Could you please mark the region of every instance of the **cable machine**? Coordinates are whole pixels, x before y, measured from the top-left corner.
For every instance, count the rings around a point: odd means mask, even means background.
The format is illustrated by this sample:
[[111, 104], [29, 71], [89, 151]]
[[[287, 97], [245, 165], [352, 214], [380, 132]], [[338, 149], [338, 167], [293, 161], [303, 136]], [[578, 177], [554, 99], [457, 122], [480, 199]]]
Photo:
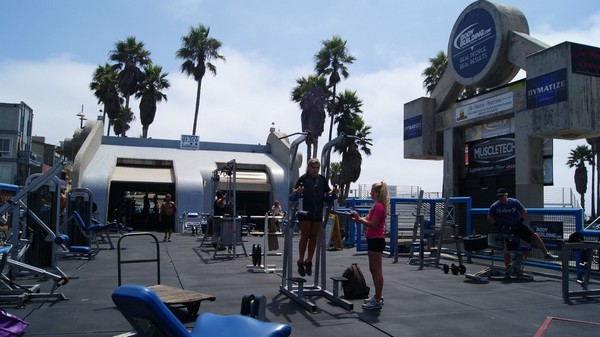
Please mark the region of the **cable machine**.
[[[246, 258], [248, 255], [241, 237], [241, 222], [237, 213], [237, 203], [236, 199], [237, 195], [236, 180], [236, 163], [235, 159], [228, 162], [223, 166], [213, 171], [212, 182], [213, 180], [213, 196], [219, 190], [223, 191], [227, 195], [225, 208], [226, 212], [229, 216], [224, 216], [220, 218], [213, 216], [212, 223], [212, 242], [215, 247], [213, 258], [218, 254], [222, 247], [228, 247], [227, 253], [229, 257], [237, 258], [236, 245], [241, 245]], [[220, 190], [221, 177], [225, 177], [226, 181], [226, 190]], [[202, 242], [203, 243], [207, 235], [205, 235]]]

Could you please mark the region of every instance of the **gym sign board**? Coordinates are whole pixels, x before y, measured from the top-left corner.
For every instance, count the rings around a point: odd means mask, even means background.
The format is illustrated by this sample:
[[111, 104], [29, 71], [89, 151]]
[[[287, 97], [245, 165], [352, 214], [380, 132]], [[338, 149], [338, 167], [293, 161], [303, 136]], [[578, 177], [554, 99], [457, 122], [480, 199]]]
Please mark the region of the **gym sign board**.
[[180, 145], [180, 149], [198, 150], [199, 148], [199, 136], [195, 135], [181, 135]]
[[490, 176], [494, 176], [511, 173], [514, 173], [515, 165], [515, 145], [514, 134], [510, 134], [467, 143], [468, 147], [468, 158], [467, 175], [473, 177]]
[[567, 100], [567, 72], [565, 68], [534, 78], [528, 79], [526, 84], [527, 100], [527, 109], [532, 109], [556, 103]]
[[418, 115], [404, 120], [404, 140], [420, 137], [422, 136], [422, 115]]
[[472, 103], [463, 105], [455, 110], [455, 122], [461, 122], [475, 118], [488, 116], [495, 113], [513, 108], [513, 92], [508, 92], [496, 96], [485, 99], [481, 101], [476, 101]]
[[508, 61], [509, 37], [510, 31], [520, 32], [528, 34], [529, 30], [527, 22], [522, 12], [513, 7], [492, 3], [488, 1], [476, 1], [467, 7], [461, 14], [453, 27], [448, 45], [448, 53], [449, 65], [456, 81], [464, 86], [492, 87], [508, 83], [518, 72], [518, 67]]

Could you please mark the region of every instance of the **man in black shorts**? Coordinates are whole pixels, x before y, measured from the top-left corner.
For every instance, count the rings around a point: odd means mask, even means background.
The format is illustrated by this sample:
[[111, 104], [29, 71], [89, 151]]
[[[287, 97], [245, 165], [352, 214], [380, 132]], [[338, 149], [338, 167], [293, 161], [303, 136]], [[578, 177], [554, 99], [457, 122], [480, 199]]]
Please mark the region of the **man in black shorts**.
[[[547, 260], [555, 260], [559, 257], [550, 253], [537, 233], [524, 223], [527, 211], [518, 199], [508, 197], [508, 192], [503, 188], [498, 188], [496, 195], [498, 200], [491, 205], [487, 216], [488, 221], [500, 229], [503, 234], [511, 234], [528, 243], [533, 242], [542, 252]], [[506, 268], [510, 263], [510, 254], [504, 254], [504, 261]]]

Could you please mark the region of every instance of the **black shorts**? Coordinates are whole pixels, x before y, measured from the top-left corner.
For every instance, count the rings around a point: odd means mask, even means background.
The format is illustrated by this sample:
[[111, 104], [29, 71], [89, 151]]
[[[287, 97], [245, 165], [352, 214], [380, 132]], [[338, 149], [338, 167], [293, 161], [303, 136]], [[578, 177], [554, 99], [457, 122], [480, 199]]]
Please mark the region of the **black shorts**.
[[524, 224], [515, 224], [511, 229], [511, 233], [522, 240], [528, 243], [532, 242], [532, 237], [534, 233], [532, 229], [528, 226]]
[[168, 216], [163, 216], [162, 219], [162, 224], [165, 231], [172, 230], [170, 231], [174, 231], [175, 229], [175, 214]]
[[368, 251], [372, 251], [382, 253], [384, 250], [386, 245], [385, 238], [374, 238], [372, 239], [367, 239], [367, 245]]

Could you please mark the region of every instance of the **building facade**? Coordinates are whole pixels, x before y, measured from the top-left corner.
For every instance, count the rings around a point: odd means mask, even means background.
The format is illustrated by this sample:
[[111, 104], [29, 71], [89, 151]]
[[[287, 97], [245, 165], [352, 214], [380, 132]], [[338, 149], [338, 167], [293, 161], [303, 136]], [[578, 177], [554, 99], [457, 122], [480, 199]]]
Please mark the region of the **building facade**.
[[0, 182], [18, 185], [23, 185], [30, 174], [39, 172], [42, 162], [41, 156], [33, 151], [32, 131], [33, 117], [33, 109], [23, 102], [18, 103], [0, 103], [0, 137]]

